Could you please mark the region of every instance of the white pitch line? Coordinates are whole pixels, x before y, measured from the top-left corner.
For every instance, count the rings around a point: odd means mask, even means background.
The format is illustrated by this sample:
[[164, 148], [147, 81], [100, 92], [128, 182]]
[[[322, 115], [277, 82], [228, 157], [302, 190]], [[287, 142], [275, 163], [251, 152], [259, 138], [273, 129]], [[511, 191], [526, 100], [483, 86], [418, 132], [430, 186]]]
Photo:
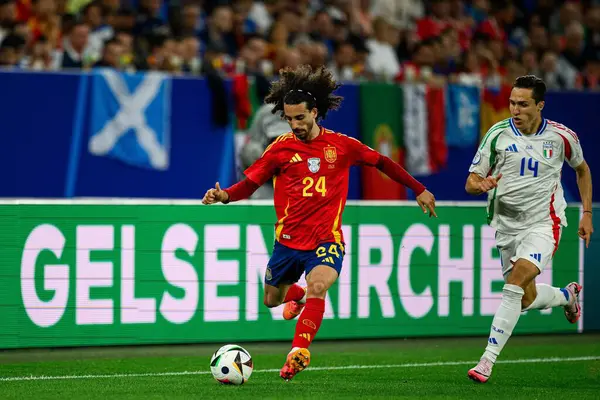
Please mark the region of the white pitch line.
[[[29, 381], [54, 380], [100, 379], [111, 378], [163, 377], [166, 376], [209, 375], [210, 371], [203, 370], [201, 371], [163, 372], [151, 373], [110, 374], [102, 375], [76, 375], [54, 376], [31, 376], [9, 377], [0, 377], [0, 382]], [[437, 362], [419, 363], [392, 364], [382, 365], [358, 365], [319, 367], [310, 368], [305, 371], [327, 371], [344, 370], [361, 369], [394, 368], [429, 367], [444, 366], [471, 365], [476, 365], [478, 360], [472, 361]], [[510, 360], [500, 360], [496, 362], [499, 364], [511, 364], [544, 363], [575, 362], [580, 361], [593, 361], [600, 360], [600, 356], [584, 356], [580, 357], [565, 357], [520, 359]], [[270, 373], [279, 372], [279, 369], [265, 369], [261, 370], [256, 370], [252, 373]]]

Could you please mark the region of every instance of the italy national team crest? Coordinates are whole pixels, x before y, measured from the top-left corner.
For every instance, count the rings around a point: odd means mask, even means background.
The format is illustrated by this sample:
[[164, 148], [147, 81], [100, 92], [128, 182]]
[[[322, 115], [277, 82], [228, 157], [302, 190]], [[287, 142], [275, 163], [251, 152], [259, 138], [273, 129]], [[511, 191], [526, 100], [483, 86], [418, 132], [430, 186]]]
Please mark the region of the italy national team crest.
[[553, 142], [550, 142], [546, 141], [544, 142], [543, 143], [543, 152], [544, 158], [548, 159], [552, 158], [553, 154]]
[[328, 146], [324, 148], [324, 154], [325, 160], [329, 163], [334, 163], [337, 159], [337, 155], [336, 148], [333, 146]]
[[320, 158], [310, 158], [306, 161], [308, 161], [308, 167], [311, 172], [314, 173], [318, 172], [320, 169]]

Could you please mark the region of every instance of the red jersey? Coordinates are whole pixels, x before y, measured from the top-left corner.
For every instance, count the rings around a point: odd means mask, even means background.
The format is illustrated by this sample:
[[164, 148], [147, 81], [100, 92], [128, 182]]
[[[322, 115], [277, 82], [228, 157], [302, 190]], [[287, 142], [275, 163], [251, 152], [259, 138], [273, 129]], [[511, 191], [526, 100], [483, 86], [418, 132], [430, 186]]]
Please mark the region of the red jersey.
[[292, 133], [281, 135], [267, 148], [261, 157], [244, 172], [247, 178], [260, 186], [272, 178], [274, 186], [274, 202], [277, 218], [275, 226], [276, 240], [287, 247], [300, 250], [313, 250], [320, 244], [326, 242], [343, 243], [342, 224], [342, 214], [345, 206], [349, 181], [349, 168], [353, 165], [361, 165], [376, 166], [381, 156], [377, 151], [348, 136], [321, 128], [319, 135], [309, 142], [302, 142]]

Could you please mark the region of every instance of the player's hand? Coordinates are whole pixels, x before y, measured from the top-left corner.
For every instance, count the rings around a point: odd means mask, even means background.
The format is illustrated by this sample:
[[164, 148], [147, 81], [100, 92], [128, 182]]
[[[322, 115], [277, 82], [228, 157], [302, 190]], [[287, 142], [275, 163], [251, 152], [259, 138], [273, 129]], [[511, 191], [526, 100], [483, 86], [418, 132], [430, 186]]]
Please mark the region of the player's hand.
[[496, 177], [490, 176], [483, 179], [479, 182], [477, 184], [477, 188], [482, 192], [480, 193], [485, 193], [492, 189], [497, 187], [498, 183], [502, 176], [500, 172]]
[[202, 200], [202, 204], [215, 204], [215, 203], [227, 201], [229, 197], [225, 191], [221, 190], [219, 182], [216, 182], [215, 188], [208, 190], [204, 196]]
[[593, 234], [592, 215], [589, 213], [584, 213], [580, 222], [578, 232], [579, 237], [584, 240], [586, 244], [586, 248], [588, 248], [591, 238], [592, 232]]
[[426, 190], [418, 196], [417, 196], [416, 200], [419, 205], [425, 214], [429, 211], [429, 217], [435, 216], [437, 219], [437, 215], [435, 211], [435, 199], [433, 194]]

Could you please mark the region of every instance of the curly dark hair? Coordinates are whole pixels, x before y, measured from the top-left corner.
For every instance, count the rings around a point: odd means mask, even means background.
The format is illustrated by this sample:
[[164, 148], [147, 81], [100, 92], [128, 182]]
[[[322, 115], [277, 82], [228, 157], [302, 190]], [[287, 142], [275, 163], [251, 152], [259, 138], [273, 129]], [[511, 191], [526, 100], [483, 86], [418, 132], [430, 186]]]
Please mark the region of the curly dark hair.
[[310, 65], [302, 65], [294, 69], [289, 67], [279, 70], [280, 79], [272, 84], [269, 94], [265, 97], [265, 103], [274, 104], [273, 113], [283, 113], [284, 104], [298, 104], [305, 103], [309, 110], [316, 108], [318, 112], [317, 119], [324, 119], [329, 111], [338, 109], [341, 104], [343, 97], [335, 95], [332, 93], [341, 86], [334, 79], [331, 72], [323, 66], [318, 67], [315, 71]]

